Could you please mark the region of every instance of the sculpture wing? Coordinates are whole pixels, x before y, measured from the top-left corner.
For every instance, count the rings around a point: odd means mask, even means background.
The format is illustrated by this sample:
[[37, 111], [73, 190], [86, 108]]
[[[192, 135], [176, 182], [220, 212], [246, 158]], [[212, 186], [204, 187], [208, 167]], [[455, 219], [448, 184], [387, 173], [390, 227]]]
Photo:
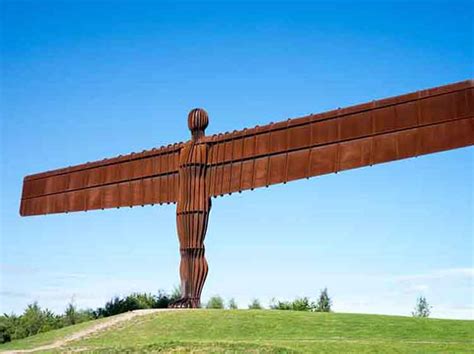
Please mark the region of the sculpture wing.
[[178, 164], [181, 143], [160, 148], [99, 161], [28, 176], [24, 179], [20, 211], [22, 216], [80, 211], [160, 203], [176, 203], [178, 182]]
[[327, 112], [230, 133], [216, 135], [208, 138], [210, 148], [209, 152], [208, 183], [209, 195], [215, 196], [329, 173], [473, 145], [474, 141], [474, 81], [470, 80], [458, 83], [385, 99]]

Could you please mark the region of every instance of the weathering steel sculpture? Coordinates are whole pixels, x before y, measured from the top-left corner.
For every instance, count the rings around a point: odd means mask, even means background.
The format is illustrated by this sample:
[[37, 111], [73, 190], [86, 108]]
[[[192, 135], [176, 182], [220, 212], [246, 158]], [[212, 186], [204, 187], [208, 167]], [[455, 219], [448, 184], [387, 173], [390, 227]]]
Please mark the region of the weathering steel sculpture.
[[193, 109], [188, 115], [188, 125], [192, 135], [191, 140], [151, 150], [28, 176], [24, 180], [20, 211], [22, 216], [136, 206], [150, 204], [177, 203], [177, 227], [181, 257], [180, 270], [182, 297], [171, 306], [178, 307], [199, 307], [201, 293], [208, 271], [205, 255], [204, 242], [211, 206], [211, 198], [242, 191], [324, 174], [473, 145], [474, 141], [474, 81], [470, 80], [331, 111], [228, 133], [205, 136], [205, 130], [208, 125], [208, 114], [202, 109]]

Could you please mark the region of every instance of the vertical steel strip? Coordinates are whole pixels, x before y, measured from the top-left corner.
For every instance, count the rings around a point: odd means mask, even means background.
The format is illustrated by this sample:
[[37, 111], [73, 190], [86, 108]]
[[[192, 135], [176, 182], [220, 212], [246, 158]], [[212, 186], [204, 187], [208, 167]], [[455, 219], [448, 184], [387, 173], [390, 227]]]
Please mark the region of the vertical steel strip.
[[[417, 128], [420, 127], [420, 120], [422, 117], [422, 112], [420, 103], [421, 97], [420, 98], [421, 94], [419, 90], [417, 94], [417, 100], [416, 98], [415, 103], [417, 111], [417, 117], [416, 115], [417, 121]], [[415, 130], [416, 146], [415, 153], [415, 157], [419, 157], [420, 147], [420, 134], [418, 129]]]
[[288, 180], [288, 167], [289, 169], [288, 162], [288, 155], [289, 155], [288, 151], [290, 147], [290, 134], [289, 129], [290, 131], [289, 125], [291, 121], [291, 119], [289, 119], [288, 118], [287, 123], [285, 130], [286, 145], [285, 164], [285, 172], [284, 179], [283, 183], [286, 184]]
[[170, 174], [168, 173], [170, 169], [170, 152], [168, 151], [166, 155], [167, 163], [167, 169], [165, 177], [166, 179], [166, 186], [165, 195], [166, 203], [169, 204], [170, 202], [170, 189], [171, 185], [170, 180]]
[[66, 193], [64, 193], [63, 205], [64, 211], [64, 212], [68, 213], [69, 209], [69, 194], [67, 191], [68, 189], [69, 191], [70, 182], [71, 178], [71, 174], [69, 173], [65, 176], [67, 176], [67, 184], [66, 182], [67, 187]]
[[340, 108], [338, 108], [337, 115], [337, 136], [336, 151], [334, 165], [334, 173], [338, 173], [340, 166], [339, 159], [341, 135], [341, 122], [342, 118], [340, 116]]
[[[271, 168], [271, 155], [270, 157], [267, 153], [267, 170], [266, 183], [266, 187], [268, 187], [270, 182]], [[274, 123], [272, 122], [270, 122], [269, 127], [269, 152], [273, 151], [272, 150], [272, 135]]]
[[241, 141], [241, 147], [240, 160], [241, 158], [240, 165], [240, 169], [239, 186], [239, 193], [243, 192], [242, 191], [242, 184], [243, 166], [243, 159], [244, 143], [244, 139], [242, 136], [238, 139]]
[[214, 151], [213, 146], [212, 144], [209, 144], [208, 151], [208, 155], [206, 159], [206, 177], [205, 175], [206, 181], [206, 187], [205, 185], [206, 190], [206, 194], [208, 198], [211, 197], [211, 185], [212, 163], [212, 159]]
[[[83, 188], [82, 195], [83, 194], [83, 202], [84, 211], [87, 211], [88, 209], [88, 195]], [[89, 173], [91, 172], [83, 172], [85, 177], [83, 179], [83, 187], [84, 189], [88, 184], [89, 178]], [[87, 162], [86, 164], [86, 168], [91, 163]]]
[[232, 176], [233, 168], [232, 170], [234, 155], [234, 148], [235, 142], [234, 138], [235, 134], [236, 131], [234, 130], [231, 134], [231, 139], [230, 137], [231, 145], [231, 157], [230, 161], [229, 178], [229, 183], [228, 194], [231, 195], [232, 193], [232, 188], [231, 190], [232, 184]]
[[163, 154], [160, 154], [158, 159], [159, 165], [158, 175], [156, 177], [156, 182], [158, 182], [158, 189], [153, 193], [157, 194], [156, 199], [160, 206], [161, 204], [162, 206], [161, 193], [162, 182], [162, 178], [160, 175], [162, 171], [163, 167]]
[[221, 168], [221, 175], [220, 188], [219, 195], [222, 196], [223, 196], [224, 172], [225, 161], [226, 153], [226, 145], [225, 138], [221, 143], [223, 146], [223, 154]]
[[[255, 170], [256, 158], [253, 158], [252, 161], [252, 177], [251, 190], [253, 190], [255, 186]], [[256, 148], [257, 132], [259, 128], [258, 124], [257, 126], [255, 126], [253, 135], [254, 141], [252, 155], [255, 156], [256, 150]]]
[[313, 148], [310, 148], [310, 146], [314, 145], [313, 140], [313, 124], [314, 118], [313, 120], [313, 115], [311, 115], [310, 118], [308, 126], [310, 130], [310, 138], [308, 146], [309, 148], [309, 153], [307, 167], [306, 173], [305, 175], [306, 179], [309, 179], [311, 171], [311, 166], [312, 158]]
[[371, 109], [369, 113], [370, 114], [371, 124], [371, 130], [370, 145], [370, 149], [369, 164], [371, 167], [374, 163], [374, 143], [375, 129], [376, 131], [375, 124], [375, 119], [374, 117], [376, 106], [375, 100], [373, 100], [371, 104]]
[[128, 205], [131, 209], [133, 206], [133, 192], [131, 180], [130, 180], [133, 175], [133, 167], [132, 169], [133, 163], [131, 163], [132, 155], [130, 155], [129, 160], [128, 164], [127, 162], [128, 169], [129, 167], [129, 173], [128, 175], [129, 177], [128, 181], [129, 193], [128, 195], [129, 199]]
[[[396, 160], [398, 160], [400, 155], [399, 152], [399, 140], [397, 135], [394, 135], [395, 139], [396, 155]], [[398, 116], [396, 108], [396, 106], [393, 106], [392, 109], [394, 116], [394, 117], [396, 124], [396, 128], [398, 125]]]

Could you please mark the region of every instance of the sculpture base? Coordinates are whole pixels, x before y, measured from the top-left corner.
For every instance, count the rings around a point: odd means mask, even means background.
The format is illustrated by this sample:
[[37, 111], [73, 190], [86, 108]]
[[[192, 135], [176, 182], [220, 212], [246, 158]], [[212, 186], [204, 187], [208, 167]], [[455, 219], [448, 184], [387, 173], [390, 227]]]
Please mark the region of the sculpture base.
[[193, 298], [185, 297], [174, 301], [167, 306], [170, 308], [200, 308], [200, 299], [198, 298]]

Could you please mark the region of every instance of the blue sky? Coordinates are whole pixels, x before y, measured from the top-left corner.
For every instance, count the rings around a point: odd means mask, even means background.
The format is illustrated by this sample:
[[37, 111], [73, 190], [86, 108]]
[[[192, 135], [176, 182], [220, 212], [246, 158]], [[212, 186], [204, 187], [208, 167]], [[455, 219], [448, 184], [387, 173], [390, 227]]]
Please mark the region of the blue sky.
[[[174, 205], [21, 218], [18, 213], [22, 177], [29, 174], [189, 139], [186, 116], [192, 107], [204, 107], [210, 114], [209, 134], [247, 127], [473, 78], [473, 4], [467, 1], [380, 2], [189, 2], [87, 1], [39, 2], [1, 1], [1, 208], [0, 312], [19, 312], [33, 300], [58, 312], [63, 310], [72, 297], [80, 307], [97, 307], [113, 296], [138, 291], [170, 290], [179, 283], [178, 270], [179, 259]], [[214, 294], [235, 298], [242, 308], [255, 296], [267, 305], [271, 298], [290, 299], [300, 295], [314, 297], [327, 285], [336, 311], [409, 315], [417, 296], [424, 294], [432, 305], [434, 317], [474, 318], [473, 217], [473, 147], [280, 185], [214, 200], [206, 243], [210, 271], [203, 293], [203, 300]]]

